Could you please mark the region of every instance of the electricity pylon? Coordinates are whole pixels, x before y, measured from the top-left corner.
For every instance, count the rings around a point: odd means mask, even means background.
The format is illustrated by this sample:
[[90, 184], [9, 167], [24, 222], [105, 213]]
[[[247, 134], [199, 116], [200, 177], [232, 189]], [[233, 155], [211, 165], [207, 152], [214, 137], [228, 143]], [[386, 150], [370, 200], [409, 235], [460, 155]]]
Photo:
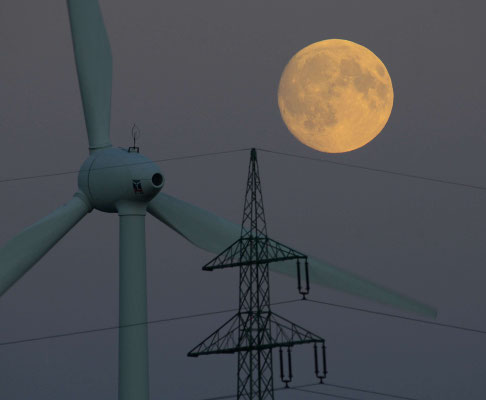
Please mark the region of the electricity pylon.
[[[308, 343], [321, 344], [323, 349], [322, 373], [319, 372], [316, 347], [315, 350], [316, 374], [321, 380], [325, 377], [326, 371], [324, 348], [324, 339], [272, 312], [270, 304], [269, 263], [293, 260], [297, 261], [300, 293], [305, 297], [309, 290], [307, 256], [267, 237], [267, 232], [256, 150], [252, 148], [247, 182], [241, 237], [204, 266], [203, 270], [211, 271], [217, 269], [232, 267], [240, 267], [239, 311], [219, 329], [188, 353], [192, 357], [211, 354], [238, 353], [237, 400], [274, 400], [272, 348], [280, 347], [280, 364], [282, 381], [288, 384], [292, 378], [291, 355], [290, 348], [294, 345]], [[283, 347], [287, 347], [288, 366], [285, 374], [283, 365]], [[301, 262], [305, 268], [305, 287], [301, 287]]]

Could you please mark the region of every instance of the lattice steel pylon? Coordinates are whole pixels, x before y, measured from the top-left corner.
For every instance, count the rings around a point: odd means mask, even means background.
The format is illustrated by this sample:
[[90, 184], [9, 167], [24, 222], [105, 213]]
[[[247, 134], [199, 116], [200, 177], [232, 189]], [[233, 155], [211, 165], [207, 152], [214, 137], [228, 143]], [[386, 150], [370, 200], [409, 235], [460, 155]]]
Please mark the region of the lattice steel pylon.
[[[321, 383], [327, 372], [326, 368], [324, 339], [272, 312], [270, 306], [269, 263], [296, 260], [298, 271], [299, 292], [305, 297], [309, 290], [307, 256], [269, 238], [267, 232], [260, 178], [256, 150], [252, 148], [248, 174], [241, 234], [240, 238], [204, 266], [203, 270], [211, 271], [217, 269], [232, 267], [240, 267], [239, 312], [212, 334], [188, 353], [189, 357], [196, 357], [200, 355], [238, 353], [237, 400], [274, 400], [272, 348], [280, 347], [280, 374], [282, 381], [288, 385], [292, 378], [291, 347], [297, 344], [314, 343], [315, 372]], [[282, 347], [287, 347], [287, 372], [284, 372]], [[301, 261], [305, 267], [305, 289], [301, 285]], [[317, 347], [320, 343], [322, 347], [322, 367], [319, 366]]]

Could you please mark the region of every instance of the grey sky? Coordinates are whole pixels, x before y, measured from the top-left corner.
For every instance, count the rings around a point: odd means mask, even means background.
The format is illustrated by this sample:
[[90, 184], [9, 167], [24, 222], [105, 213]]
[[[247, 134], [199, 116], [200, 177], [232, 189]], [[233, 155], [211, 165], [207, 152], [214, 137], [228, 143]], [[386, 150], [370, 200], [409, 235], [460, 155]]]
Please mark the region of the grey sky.
[[[484, 5], [479, 2], [437, 1], [212, 1], [100, 0], [111, 44], [114, 64], [111, 131], [113, 145], [130, 146], [130, 128], [135, 121], [143, 133], [139, 143], [144, 154], [155, 159], [254, 146], [486, 186], [484, 116], [485, 103]], [[485, 301], [484, 192], [259, 153], [269, 234], [305, 252], [358, 273], [440, 308], [438, 321], [486, 330], [483, 314]], [[78, 169], [87, 154], [87, 141], [76, 74], [65, 1], [3, 0], [0, 4], [0, 131], [0, 179]], [[275, 311], [327, 338], [329, 382], [390, 392], [423, 399], [483, 399], [486, 395], [486, 336], [426, 326], [306, 303], [275, 307]], [[286, 129], [278, 112], [276, 93], [281, 72], [291, 55], [312, 42], [330, 38], [348, 39], [370, 48], [388, 68], [395, 90], [395, 105], [385, 130], [366, 147], [347, 154], [324, 155], [303, 147]], [[0, 342], [117, 324], [118, 302], [118, 217], [93, 211], [0, 300]], [[117, 332], [110, 332], [0, 347], [0, 399], [117, 399]], [[237, 307], [238, 271], [204, 272], [199, 269], [211, 256], [195, 248], [149, 215], [147, 219], [147, 266], [149, 281], [149, 317], [153, 319]], [[236, 383], [236, 356], [216, 356], [188, 359], [185, 354], [231, 314], [150, 326], [151, 397], [187, 400], [234, 393]], [[160, 164], [166, 179], [165, 191], [239, 223], [241, 217], [249, 152]], [[76, 174], [1, 184], [0, 244], [68, 200], [76, 189]], [[312, 298], [388, 312], [395, 310], [313, 285]], [[296, 348], [295, 383], [314, 382], [310, 347]], [[297, 298], [294, 280], [272, 274], [273, 301]], [[279, 392], [277, 399], [313, 399], [319, 397], [295, 392]], [[353, 395], [366, 400], [375, 396]]]

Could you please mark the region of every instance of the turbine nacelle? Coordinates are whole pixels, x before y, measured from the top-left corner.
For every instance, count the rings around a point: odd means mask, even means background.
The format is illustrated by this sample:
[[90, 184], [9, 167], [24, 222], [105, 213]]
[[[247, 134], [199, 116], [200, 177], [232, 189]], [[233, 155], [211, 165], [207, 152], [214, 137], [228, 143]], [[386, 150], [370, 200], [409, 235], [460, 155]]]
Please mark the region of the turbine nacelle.
[[[80, 191], [84, 193], [91, 203], [92, 207], [104, 212], [115, 213], [133, 212], [134, 208], [145, 214], [146, 206], [160, 191], [164, 183], [163, 176], [158, 165], [137, 152], [131, 152], [126, 149], [112, 147], [94, 152], [83, 164], [78, 175], [78, 184]], [[131, 211], [127, 211], [128, 205]]]

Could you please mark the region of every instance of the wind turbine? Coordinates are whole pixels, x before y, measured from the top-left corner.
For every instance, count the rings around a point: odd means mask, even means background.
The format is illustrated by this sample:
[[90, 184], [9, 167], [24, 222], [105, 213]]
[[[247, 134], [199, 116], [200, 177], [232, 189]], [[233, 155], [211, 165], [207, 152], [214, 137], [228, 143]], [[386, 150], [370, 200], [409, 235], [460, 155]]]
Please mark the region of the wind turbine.
[[[119, 365], [118, 398], [122, 400], [145, 400], [149, 399], [147, 324], [146, 267], [145, 232], [145, 216], [147, 211], [198, 247], [217, 254], [239, 238], [241, 227], [209, 212], [161, 192], [164, 181], [159, 166], [136, 151], [112, 147], [109, 136], [112, 74], [112, 60], [110, 46], [97, 0], [67, 0], [75, 58], [89, 144], [89, 155], [82, 165], [78, 175], [78, 190], [67, 203], [25, 230], [6, 243], [0, 251], [0, 296], [4, 293], [44, 256], [57, 242], [87, 214], [94, 209], [110, 213], [118, 213], [120, 222], [119, 247]], [[346, 271], [309, 257], [309, 273], [312, 282], [426, 316], [435, 317], [437, 311], [431, 307]], [[273, 263], [271, 270], [293, 276], [297, 275], [294, 267], [283, 263]]]

